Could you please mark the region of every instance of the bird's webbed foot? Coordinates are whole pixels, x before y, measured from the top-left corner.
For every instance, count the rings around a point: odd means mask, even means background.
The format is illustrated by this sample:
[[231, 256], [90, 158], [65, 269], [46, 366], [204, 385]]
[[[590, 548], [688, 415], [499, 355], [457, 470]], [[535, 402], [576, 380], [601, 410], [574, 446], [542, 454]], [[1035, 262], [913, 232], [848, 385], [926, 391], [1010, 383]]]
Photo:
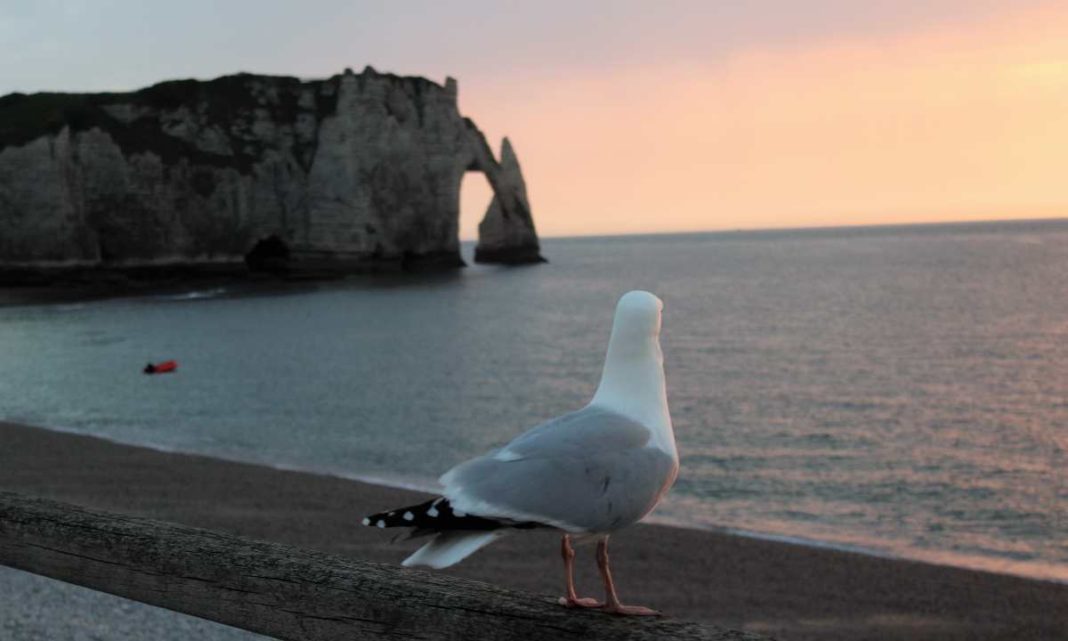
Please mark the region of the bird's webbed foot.
[[571, 597], [563, 596], [558, 599], [558, 603], [562, 606], [569, 608], [580, 608], [592, 609], [604, 607], [604, 603], [593, 598], [579, 597]]

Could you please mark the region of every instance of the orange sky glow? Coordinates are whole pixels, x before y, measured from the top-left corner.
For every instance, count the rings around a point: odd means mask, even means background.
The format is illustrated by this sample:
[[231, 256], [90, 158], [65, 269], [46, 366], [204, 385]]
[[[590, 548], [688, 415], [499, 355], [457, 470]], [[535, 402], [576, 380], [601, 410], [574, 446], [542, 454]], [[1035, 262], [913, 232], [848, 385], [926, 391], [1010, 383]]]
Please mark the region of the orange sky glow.
[[[254, 13], [238, 2], [134, 0], [0, 2], [0, 95], [13, 91], [127, 91], [172, 78], [210, 78], [242, 71], [317, 79], [370, 65], [383, 72], [458, 80], [461, 111], [476, 121], [495, 146], [508, 134], [523, 167], [539, 233], [550, 236], [852, 225], [1068, 216], [1068, 183], [1063, 150], [1068, 147], [1068, 0], [895, 0], [889, 3], [846, 0], [748, 0], [741, 2], [690, 0], [543, 0], [538, 2], [391, 0], [262, 0]], [[472, 239], [490, 196], [484, 177], [469, 174], [462, 188], [461, 238]]]
[[[461, 110], [475, 119], [496, 145], [505, 133], [512, 139], [522, 164], [540, 234], [549, 236], [898, 223], [1068, 216], [1068, 162], [1068, 7], [1045, 7], [965, 24], [913, 29], [901, 33], [739, 49], [722, 61], [622, 65], [612, 69], [576, 67], [574, 71], [523, 75], [523, 80], [460, 82]], [[490, 194], [482, 176], [469, 175], [463, 184], [461, 237], [472, 238]]]

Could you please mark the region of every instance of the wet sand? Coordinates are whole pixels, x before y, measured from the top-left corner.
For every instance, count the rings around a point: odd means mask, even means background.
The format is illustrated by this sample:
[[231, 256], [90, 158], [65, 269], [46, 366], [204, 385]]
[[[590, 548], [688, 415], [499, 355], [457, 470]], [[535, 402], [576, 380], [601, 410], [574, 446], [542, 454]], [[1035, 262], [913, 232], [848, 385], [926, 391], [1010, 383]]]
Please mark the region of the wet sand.
[[[671, 616], [766, 633], [782, 639], [963, 639], [1068, 640], [1068, 585], [708, 532], [642, 524], [612, 537], [613, 569], [624, 601], [656, 607]], [[392, 542], [393, 533], [358, 525], [365, 514], [422, 500], [422, 494], [335, 478], [121, 445], [102, 440], [0, 422], [0, 489], [291, 544], [386, 563], [399, 563], [418, 542]], [[557, 536], [546, 532], [509, 536], [446, 572], [541, 594], [559, 594], [561, 581]], [[591, 548], [579, 547], [579, 592], [600, 596]]]

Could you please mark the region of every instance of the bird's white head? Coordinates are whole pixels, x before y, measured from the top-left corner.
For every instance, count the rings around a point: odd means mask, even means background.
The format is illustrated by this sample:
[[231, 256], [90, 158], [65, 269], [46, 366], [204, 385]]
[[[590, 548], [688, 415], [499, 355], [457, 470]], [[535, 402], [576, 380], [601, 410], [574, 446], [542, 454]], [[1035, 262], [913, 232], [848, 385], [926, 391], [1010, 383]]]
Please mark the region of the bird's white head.
[[636, 357], [643, 357], [649, 347], [655, 347], [659, 357], [659, 340], [663, 302], [656, 296], [646, 291], [636, 290], [627, 293], [621, 297], [616, 307], [610, 344], [614, 346], [617, 342], [619, 350], [630, 353]]
[[600, 384], [590, 404], [620, 413], [640, 422], [653, 430], [657, 444], [667, 451], [675, 452], [674, 438], [667, 402], [662, 353], [659, 342], [663, 304], [658, 297], [646, 291], [631, 291], [621, 297], [617, 305], [610, 340]]

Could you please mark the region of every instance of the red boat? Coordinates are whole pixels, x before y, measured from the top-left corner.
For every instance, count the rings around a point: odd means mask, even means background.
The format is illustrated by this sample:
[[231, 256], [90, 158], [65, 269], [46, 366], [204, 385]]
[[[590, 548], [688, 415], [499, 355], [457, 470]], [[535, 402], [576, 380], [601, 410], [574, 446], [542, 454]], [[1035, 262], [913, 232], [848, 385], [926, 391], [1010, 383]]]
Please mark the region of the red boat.
[[145, 367], [143, 371], [146, 374], [150, 374], [173, 373], [177, 368], [177, 362], [174, 360], [168, 360], [156, 364], [148, 363]]

